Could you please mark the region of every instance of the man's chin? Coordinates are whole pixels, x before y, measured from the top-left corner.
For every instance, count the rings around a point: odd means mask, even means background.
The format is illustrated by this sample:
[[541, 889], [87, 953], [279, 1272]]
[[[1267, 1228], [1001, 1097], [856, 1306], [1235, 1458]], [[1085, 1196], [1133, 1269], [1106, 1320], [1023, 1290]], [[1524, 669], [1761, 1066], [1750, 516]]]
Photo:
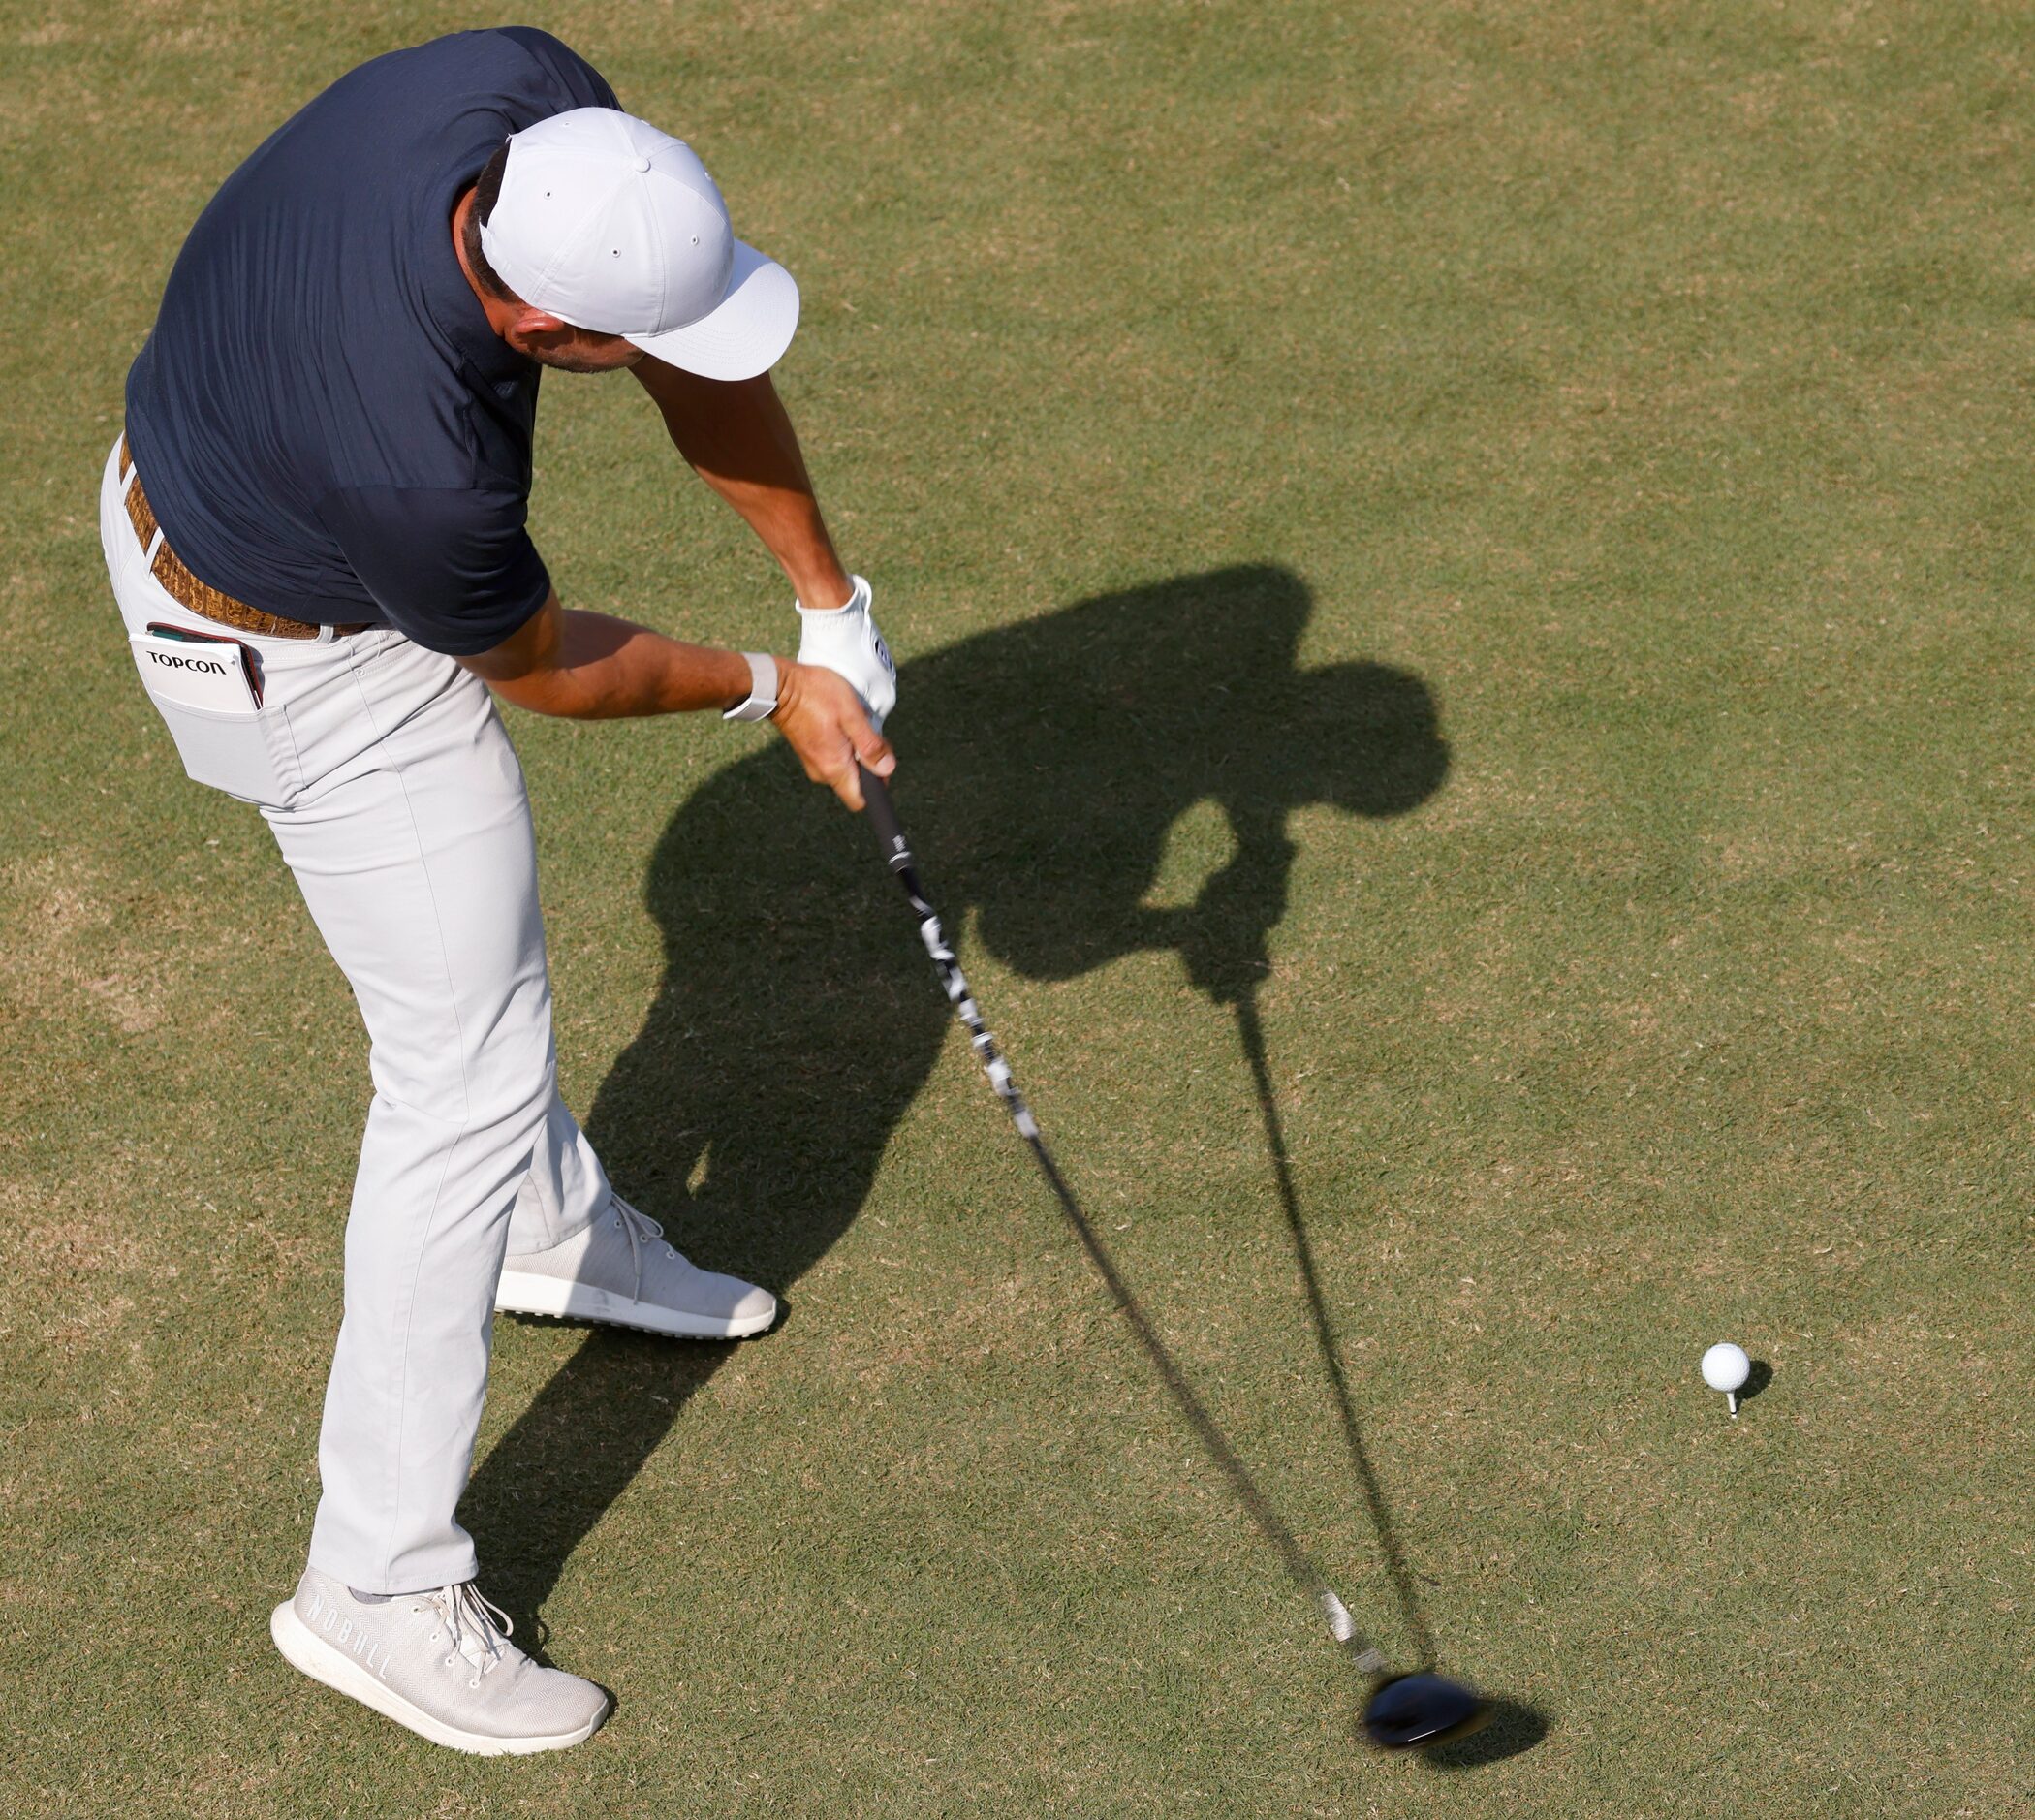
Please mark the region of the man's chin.
[[532, 352], [531, 358], [546, 367], [577, 374], [597, 374], [616, 369], [614, 362], [570, 351], [546, 350]]

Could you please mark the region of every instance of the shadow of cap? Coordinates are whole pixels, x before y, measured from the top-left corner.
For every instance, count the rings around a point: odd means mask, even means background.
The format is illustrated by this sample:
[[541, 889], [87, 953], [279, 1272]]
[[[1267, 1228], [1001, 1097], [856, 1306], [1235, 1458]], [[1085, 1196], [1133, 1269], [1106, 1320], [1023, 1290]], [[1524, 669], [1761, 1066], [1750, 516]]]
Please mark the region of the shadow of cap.
[[1432, 797], [1446, 777], [1450, 757], [1431, 691], [1420, 677], [1376, 662], [1349, 662], [1298, 674], [1283, 737], [1285, 792], [1295, 805], [1324, 801], [1358, 816], [1383, 818], [1405, 814]]

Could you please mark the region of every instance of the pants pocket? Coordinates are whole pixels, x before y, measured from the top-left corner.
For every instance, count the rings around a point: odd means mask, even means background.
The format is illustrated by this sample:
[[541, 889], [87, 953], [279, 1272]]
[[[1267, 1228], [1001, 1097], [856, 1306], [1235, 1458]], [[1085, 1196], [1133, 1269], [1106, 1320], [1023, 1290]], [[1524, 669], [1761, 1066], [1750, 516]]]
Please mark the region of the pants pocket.
[[264, 806], [284, 807], [294, 792], [276, 756], [276, 729], [269, 724], [280, 710], [264, 708], [235, 712], [202, 708], [150, 696], [173, 738], [188, 775], [194, 780]]
[[297, 789], [294, 752], [279, 704], [261, 705], [249, 677], [248, 659], [237, 642], [218, 640], [188, 641], [160, 636], [154, 629], [130, 637], [143, 687], [171, 734], [188, 775], [195, 781], [263, 806], [285, 807]]

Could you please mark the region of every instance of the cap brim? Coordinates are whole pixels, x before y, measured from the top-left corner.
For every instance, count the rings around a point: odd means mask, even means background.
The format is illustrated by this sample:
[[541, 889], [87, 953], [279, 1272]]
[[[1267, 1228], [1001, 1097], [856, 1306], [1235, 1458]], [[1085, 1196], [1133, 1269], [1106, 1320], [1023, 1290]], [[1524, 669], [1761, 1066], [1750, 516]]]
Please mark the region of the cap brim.
[[729, 288], [721, 302], [706, 315], [682, 328], [658, 334], [625, 336], [634, 345], [675, 367], [712, 380], [749, 379], [772, 367], [793, 339], [799, 313], [799, 292], [789, 271], [745, 243], [736, 241]]

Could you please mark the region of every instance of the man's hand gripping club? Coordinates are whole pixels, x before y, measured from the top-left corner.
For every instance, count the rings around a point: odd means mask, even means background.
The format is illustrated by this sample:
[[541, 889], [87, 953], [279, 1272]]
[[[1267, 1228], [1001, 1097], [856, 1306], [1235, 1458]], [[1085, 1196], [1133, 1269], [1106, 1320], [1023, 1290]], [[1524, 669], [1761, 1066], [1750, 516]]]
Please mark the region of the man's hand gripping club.
[[830, 668], [806, 662], [789, 663], [779, 660], [778, 706], [771, 717], [793, 748], [810, 780], [828, 785], [850, 809], [860, 811], [865, 806], [860, 772], [864, 766], [878, 777], [889, 777], [895, 769], [894, 754], [872, 723], [857, 691]]

